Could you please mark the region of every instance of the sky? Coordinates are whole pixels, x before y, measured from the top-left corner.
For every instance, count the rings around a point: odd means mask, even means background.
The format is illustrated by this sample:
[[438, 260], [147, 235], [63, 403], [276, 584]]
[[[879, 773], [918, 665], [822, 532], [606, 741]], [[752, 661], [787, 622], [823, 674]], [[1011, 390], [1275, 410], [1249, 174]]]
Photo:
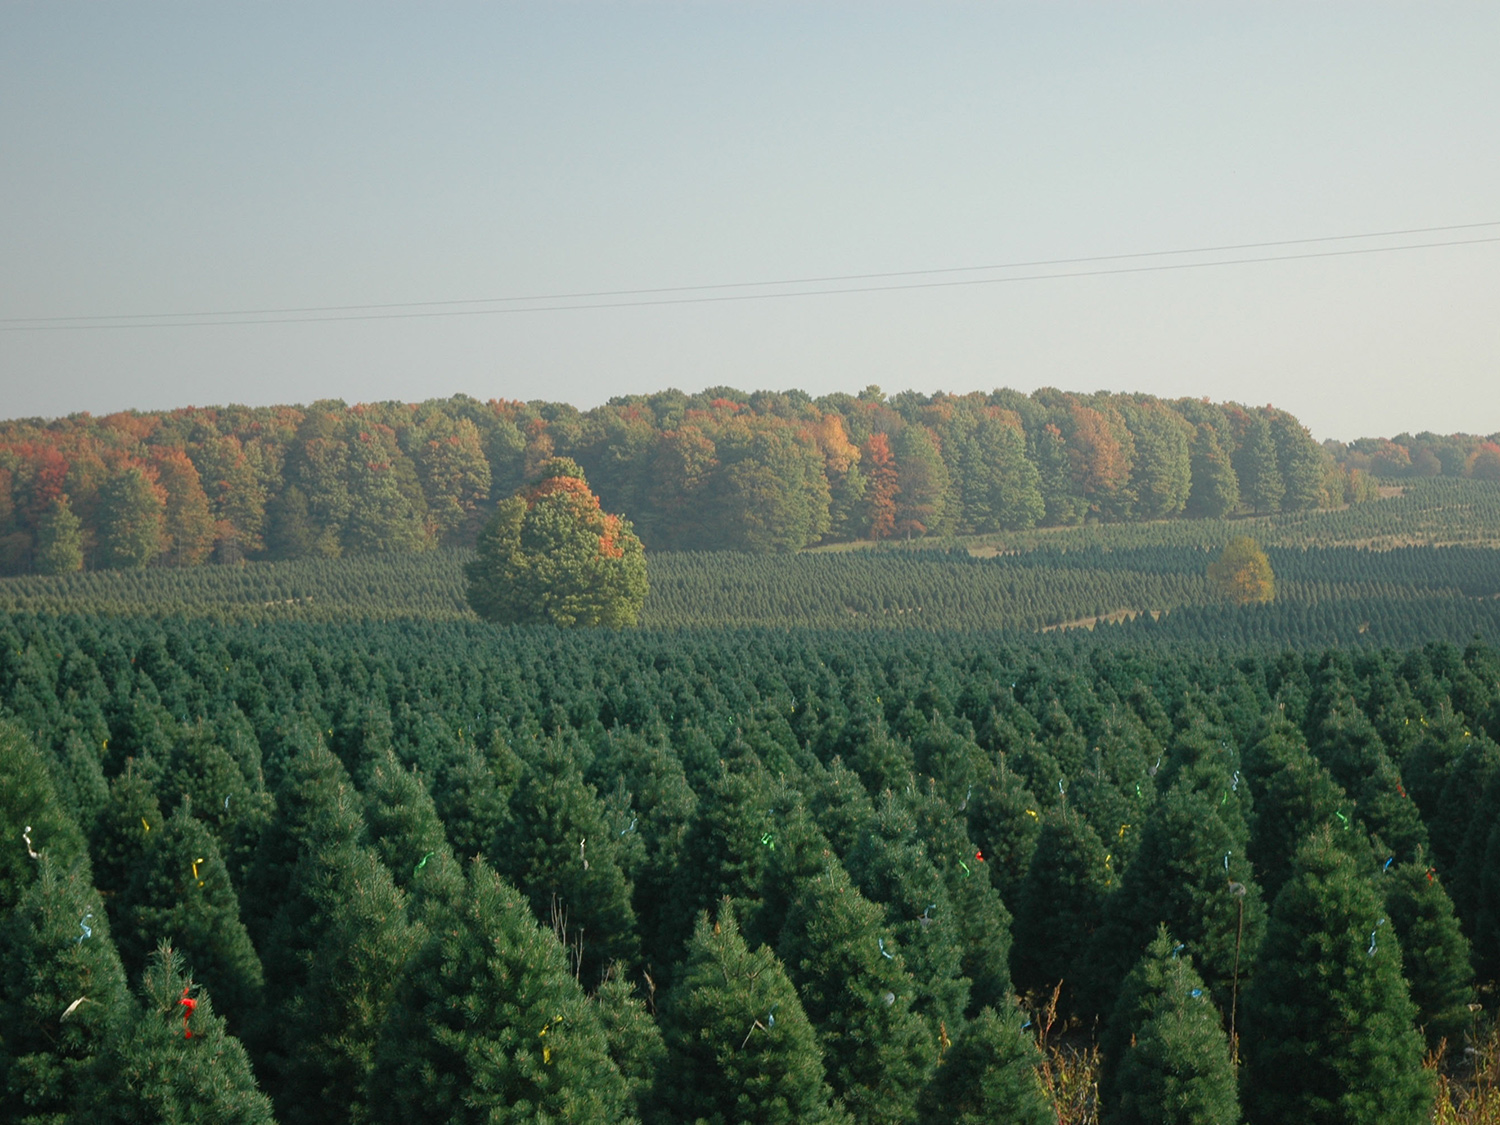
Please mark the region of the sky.
[[88, 4], [10, 0], [0, 6], [0, 417], [222, 404], [423, 399], [454, 394], [596, 405], [616, 395], [716, 386], [834, 392], [1060, 387], [1271, 403], [1295, 413], [1320, 440], [1426, 430], [1490, 433], [1500, 428], [1500, 3], [765, 3], [709, 2]]

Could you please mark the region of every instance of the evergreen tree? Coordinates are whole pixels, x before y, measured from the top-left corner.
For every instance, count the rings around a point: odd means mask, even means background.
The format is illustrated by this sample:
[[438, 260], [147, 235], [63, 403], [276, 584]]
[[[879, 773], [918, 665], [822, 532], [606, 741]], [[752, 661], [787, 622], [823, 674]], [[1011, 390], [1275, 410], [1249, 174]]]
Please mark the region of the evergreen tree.
[[159, 831], [164, 821], [155, 788], [145, 774], [136, 770], [133, 761], [109, 783], [107, 800], [94, 826], [90, 842], [95, 882], [107, 895], [115, 896], [124, 891], [144, 855], [151, 831]]
[[1235, 1074], [1222, 1020], [1191, 960], [1163, 926], [1124, 981], [1102, 1045], [1104, 1056], [1100, 1087], [1106, 1125], [1236, 1125], [1240, 1119]]
[[930, 780], [928, 791], [910, 801], [920, 835], [945, 878], [945, 888], [955, 916], [961, 953], [961, 970], [971, 983], [968, 1011], [972, 1013], [983, 1007], [1002, 1007], [1013, 993], [1009, 967], [1012, 917], [991, 882], [991, 857], [969, 839], [962, 817], [949, 802], [940, 797]]
[[0, 842], [0, 912], [11, 909], [37, 875], [37, 855], [48, 854], [54, 862], [67, 867], [84, 856], [82, 836], [59, 802], [46, 761], [27, 735], [10, 722], [0, 722]]
[[1005, 902], [1016, 903], [1041, 832], [1042, 804], [1014, 771], [990, 771], [989, 781], [977, 784], [968, 796], [966, 812], [971, 836], [986, 858], [989, 879]]
[[268, 971], [272, 968], [267, 952], [267, 932], [288, 901], [297, 863], [303, 855], [330, 850], [337, 845], [358, 843], [365, 834], [360, 798], [342, 763], [319, 741], [296, 752], [276, 788], [277, 817], [259, 841], [240, 896], [243, 917]]
[[263, 979], [260, 961], [239, 916], [239, 904], [228, 871], [213, 837], [186, 803], [146, 837], [146, 846], [114, 908], [117, 941], [123, 962], [133, 978], [142, 971], [153, 950], [163, 942], [172, 946], [196, 980], [223, 998], [227, 1017], [237, 1026], [258, 1002]]
[[382, 1032], [369, 1083], [372, 1120], [388, 1122], [595, 1123], [622, 1121], [627, 1111], [629, 1090], [609, 1054], [609, 1045], [596, 1013], [569, 972], [562, 946], [535, 921], [523, 897], [478, 860], [469, 865], [467, 892], [456, 909], [432, 928], [424, 944], [408, 963]]
[[448, 847], [443, 824], [436, 813], [431, 796], [418, 773], [403, 767], [388, 748], [383, 757], [372, 764], [363, 789], [365, 822], [373, 848], [401, 890], [408, 890], [427, 866], [423, 861]]
[[213, 1011], [210, 995], [193, 981], [173, 948], [165, 945], [158, 949], [144, 975], [141, 990], [146, 1006], [120, 1022], [81, 1096], [92, 1121], [117, 1125], [274, 1125], [270, 1102], [258, 1091], [245, 1051]]
[[1469, 943], [1461, 931], [1451, 903], [1436, 872], [1424, 867], [1419, 857], [1418, 862], [1388, 866], [1382, 878], [1387, 915], [1401, 946], [1405, 974], [1417, 1012], [1417, 1022], [1424, 1030], [1430, 1048], [1443, 1039], [1456, 1046], [1472, 1021], [1468, 1006], [1474, 995]]
[[1140, 849], [1106, 909], [1106, 921], [1099, 931], [1090, 954], [1089, 994], [1096, 1009], [1107, 1010], [1114, 988], [1163, 923], [1183, 942], [1199, 966], [1218, 1007], [1233, 1010], [1240, 983], [1247, 978], [1264, 926], [1265, 910], [1246, 855], [1248, 832], [1231, 797], [1231, 779], [1206, 772], [1207, 761], [1183, 769], [1154, 808], [1143, 830]]
[[[86, 861], [59, 864], [44, 850], [36, 863], [37, 874], [0, 922], [0, 1118], [21, 1125], [46, 1125], [89, 1118], [68, 1114], [90, 1070], [96, 1065], [113, 1027], [133, 1007], [120, 961], [112, 943], [102, 901], [89, 882]], [[86, 1114], [90, 1107], [83, 1102], [75, 1107]]]
[[1414, 802], [1406, 795], [1399, 773], [1386, 752], [1377, 732], [1352, 697], [1339, 692], [1331, 692], [1322, 716], [1312, 733], [1313, 749], [1335, 779], [1353, 799], [1357, 817], [1380, 843], [1401, 860], [1409, 860], [1427, 846], [1427, 832]]
[[826, 873], [808, 881], [787, 917], [777, 949], [817, 1034], [832, 1088], [857, 1123], [913, 1121], [916, 1100], [935, 1063], [935, 1032], [911, 1008], [916, 988], [893, 936], [887, 936], [884, 911], [860, 895], [837, 860], [828, 856]]
[[663, 1002], [661, 1021], [668, 1057], [657, 1096], [671, 1120], [701, 1122], [705, 1125], [797, 1125], [847, 1121], [845, 1114], [832, 1106], [817, 1038], [793, 987], [775, 956], [764, 945], [752, 953], [746, 946], [730, 905], [724, 902], [714, 922], [701, 915], [688, 948], [687, 959]]
[[987, 1006], [963, 1029], [920, 1099], [919, 1120], [950, 1122], [954, 1125], [985, 1125], [1001, 1121], [1009, 1125], [1049, 1125], [1057, 1119], [1044, 1094], [1036, 1072], [1041, 1057], [1032, 1038], [1023, 1030], [1021, 1015], [1012, 1001], [1005, 1004], [1003, 1016]]
[[[304, 972], [273, 979], [267, 1014], [276, 1038], [267, 1060], [267, 1076], [282, 1123], [308, 1125], [330, 1121], [366, 1122], [372, 1119], [365, 1092], [375, 1063], [376, 1046], [402, 972], [424, 933], [407, 921], [404, 897], [370, 849], [341, 843], [300, 861], [292, 893], [312, 906], [310, 923], [288, 943]], [[273, 953], [284, 937], [274, 929], [270, 943]]]
[[1429, 1075], [1422, 1068], [1422, 1039], [1413, 1026], [1415, 1008], [1407, 994], [1398, 939], [1388, 924], [1379, 894], [1329, 830], [1309, 839], [1298, 852], [1293, 874], [1276, 898], [1251, 985], [1245, 997], [1241, 1041], [1245, 1065], [1242, 1101], [1251, 1125], [1276, 1125], [1291, 1121], [1322, 1125], [1415, 1125], [1426, 1120], [1432, 1097]]
[[654, 1085], [666, 1059], [666, 1049], [660, 1030], [644, 1002], [616, 966], [611, 967], [592, 998], [596, 1014], [606, 1040], [609, 1055], [625, 1082], [630, 1104], [637, 1120], [648, 1117]]
[[70, 574], [81, 570], [83, 566], [82, 524], [72, 510], [66, 495], [60, 495], [53, 500], [38, 520], [35, 559], [35, 568], [38, 573], [48, 575]]
[[1188, 516], [1198, 518], [1221, 518], [1232, 513], [1239, 503], [1239, 483], [1228, 455], [1224, 450], [1216, 430], [1208, 422], [1197, 425], [1191, 445], [1191, 487], [1185, 510]]
[[609, 828], [603, 804], [585, 781], [573, 755], [555, 739], [544, 744], [526, 767], [512, 800], [513, 821], [506, 837], [489, 850], [500, 859], [499, 870], [526, 894], [538, 919], [556, 918], [555, 928], [577, 963], [582, 979], [592, 987], [612, 961], [634, 962], [639, 954], [630, 886], [617, 862], [617, 834]]
[[1276, 445], [1269, 422], [1262, 414], [1256, 413], [1249, 418], [1244, 438], [1234, 458], [1234, 469], [1239, 479], [1241, 497], [1256, 515], [1275, 513], [1280, 510], [1285, 488], [1279, 468]]
[[1340, 812], [1349, 806], [1342, 790], [1308, 749], [1300, 729], [1279, 715], [1268, 726], [1262, 737], [1246, 752], [1244, 760], [1245, 780], [1256, 796], [1250, 828], [1249, 852], [1255, 859], [1257, 875], [1268, 900], [1273, 900], [1291, 873], [1293, 857], [1298, 846], [1312, 832], [1336, 822]]
[[920, 834], [910, 809], [889, 792], [883, 795], [872, 821], [845, 863], [861, 894], [885, 908], [885, 923], [915, 981], [916, 993], [912, 1006], [940, 1031], [958, 1028], [968, 1007], [972, 984], [963, 972], [963, 934], [954, 902], [947, 889], [948, 872], [940, 871]]
[[1114, 882], [1105, 848], [1096, 833], [1076, 813], [1064, 808], [1046, 812], [1040, 837], [1016, 902], [1012, 969], [1018, 989], [1024, 992], [1048, 992], [1061, 981], [1069, 1004], [1076, 1004], [1077, 978], [1089, 944], [1102, 921], [1105, 898]]

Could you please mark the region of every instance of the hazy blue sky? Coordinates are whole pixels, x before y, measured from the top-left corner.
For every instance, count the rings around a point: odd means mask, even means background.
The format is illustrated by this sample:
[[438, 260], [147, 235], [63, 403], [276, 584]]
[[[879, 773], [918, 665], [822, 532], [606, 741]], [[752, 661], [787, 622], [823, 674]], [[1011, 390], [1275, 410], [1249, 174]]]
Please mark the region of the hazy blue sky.
[[[28, 331], [41, 318], [397, 304], [938, 269], [1500, 221], [1500, 3], [871, 4], [867, 3], [83, 4], [0, 4], [0, 373], [0, 416], [239, 402], [414, 399], [453, 393], [596, 404], [615, 394], [713, 385], [830, 390], [1101, 388], [1277, 403], [1301, 417], [1319, 438], [1422, 429], [1500, 431], [1500, 242], [1213, 268], [763, 300], [426, 318]], [[1500, 236], [1495, 227], [1216, 256], [1238, 257]], [[892, 281], [1007, 277], [1026, 270]], [[1072, 271], [1204, 258], [1069, 266]]]

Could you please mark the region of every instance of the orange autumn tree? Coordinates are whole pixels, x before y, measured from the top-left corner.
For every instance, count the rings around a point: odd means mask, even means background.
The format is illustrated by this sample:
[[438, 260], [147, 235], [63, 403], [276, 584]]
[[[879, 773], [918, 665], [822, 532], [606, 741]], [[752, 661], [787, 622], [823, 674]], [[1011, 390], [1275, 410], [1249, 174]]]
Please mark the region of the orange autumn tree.
[[895, 533], [896, 496], [899, 490], [897, 469], [886, 434], [878, 432], [870, 435], [862, 452], [862, 459], [868, 466], [869, 485], [866, 493], [869, 516], [868, 536], [872, 539], [888, 538]]
[[475, 557], [466, 567], [468, 601], [481, 618], [498, 623], [620, 628], [636, 624], [648, 590], [644, 550], [627, 519], [603, 512], [577, 464], [566, 457], [543, 461], [526, 489], [501, 504], [480, 534]]

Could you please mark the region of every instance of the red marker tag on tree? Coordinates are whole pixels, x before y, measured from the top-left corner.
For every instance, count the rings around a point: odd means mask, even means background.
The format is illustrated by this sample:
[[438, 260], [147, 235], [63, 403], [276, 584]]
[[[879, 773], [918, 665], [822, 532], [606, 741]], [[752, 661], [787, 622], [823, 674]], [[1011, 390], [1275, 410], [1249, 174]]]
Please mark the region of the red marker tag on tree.
[[184, 1029], [184, 1037], [189, 1039], [193, 1037], [189, 1025], [189, 1021], [197, 1006], [197, 1001], [188, 996], [189, 986], [184, 988], [182, 996], [178, 1002], [183, 1008], [182, 1016]]

